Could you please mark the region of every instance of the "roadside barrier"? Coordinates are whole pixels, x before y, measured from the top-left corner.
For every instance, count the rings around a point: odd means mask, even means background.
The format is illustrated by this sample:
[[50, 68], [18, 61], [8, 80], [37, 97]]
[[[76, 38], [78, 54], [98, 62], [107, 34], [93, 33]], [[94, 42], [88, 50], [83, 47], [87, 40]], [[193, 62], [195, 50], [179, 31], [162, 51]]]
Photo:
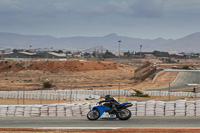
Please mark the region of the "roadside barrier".
[[135, 92], [134, 91], [124, 90], [119, 90], [121, 91], [115, 90], [38, 90], [36, 91], [0, 91], [0, 98], [7, 99], [37, 99], [54, 100], [71, 100], [75, 101], [86, 100], [84, 99], [89, 97], [93, 98], [98, 99], [101, 97], [98, 95], [108, 95], [106, 94], [115, 95], [119, 95], [117, 94], [124, 95], [132, 95], [130, 94]]
[[100, 96], [95, 94], [89, 93], [87, 93], [87, 91], [83, 93], [82, 91], [72, 91], [68, 90], [64, 91], [44, 90], [39, 90], [37, 91], [0, 91], [0, 98], [5, 99], [35, 99], [52, 100], [67, 100], [78, 101], [85, 100], [85, 98], [89, 98], [89, 97], [97, 99], [100, 99]]
[[[69, 117], [86, 116], [89, 111], [96, 103], [72, 104], [68, 104], [63, 103], [59, 104], [39, 105], [0, 105], [0, 117]], [[159, 101], [149, 100], [151, 101], [139, 102], [135, 101], [131, 101], [132, 105], [134, 106], [130, 107], [129, 108], [132, 113], [132, 116], [200, 116], [200, 100], [194, 101], [179, 100], [175, 101], [166, 101], [168, 102], [163, 101]]]
[[[7, 99], [35, 99], [54, 100], [66, 100], [79, 101], [89, 97], [97, 99], [101, 98], [100, 97], [99, 95], [108, 95], [106, 94], [115, 95], [131, 95], [132, 93], [136, 93], [132, 90], [96, 90], [38, 90], [36, 91], [0, 91], [0, 98]], [[200, 93], [186, 92], [179, 92], [157, 91], [141, 91], [145, 94], [147, 94], [151, 96], [178, 96], [183, 97], [181, 96], [190, 97], [200, 97]]]
[[151, 96], [170, 96], [168, 95], [173, 96], [188, 97], [200, 97], [200, 93], [198, 92], [199, 93], [189, 92], [175, 92], [169, 91], [171, 92], [167, 91], [141, 91], [145, 94], [147, 94]]

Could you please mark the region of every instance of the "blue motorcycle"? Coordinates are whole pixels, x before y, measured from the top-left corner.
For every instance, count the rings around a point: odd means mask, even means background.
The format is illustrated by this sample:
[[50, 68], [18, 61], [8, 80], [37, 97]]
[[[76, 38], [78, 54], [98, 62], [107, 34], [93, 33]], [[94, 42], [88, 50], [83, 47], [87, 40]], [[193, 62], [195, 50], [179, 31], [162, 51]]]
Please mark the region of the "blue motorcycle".
[[90, 120], [96, 120], [100, 118], [103, 114], [105, 112], [109, 112], [110, 115], [116, 115], [116, 117], [120, 120], [128, 120], [131, 116], [131, 111], [127, 109], [127, 108], [132, 106], [133, 104], [129, 102], [124, 102], [126, 103], [122, 103], [116, 106], [117, 111], [110, 112], [108, 111], [112, 108], [110, 108], [110, 104], [108, 103], [104, 103], [103, 105], [98, 103], [99, 105], [93, 107], [92, 110], [89, 111], [87, 115], [87, 118]]

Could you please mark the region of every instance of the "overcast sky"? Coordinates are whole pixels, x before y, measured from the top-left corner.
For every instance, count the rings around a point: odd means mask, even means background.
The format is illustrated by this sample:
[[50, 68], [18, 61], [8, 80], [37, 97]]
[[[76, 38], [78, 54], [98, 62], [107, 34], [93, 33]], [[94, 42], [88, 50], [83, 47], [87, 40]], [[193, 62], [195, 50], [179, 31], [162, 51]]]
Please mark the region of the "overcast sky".
[[6, 32], [17, 33], [27, 35], [48, 35], [56, 37], [88, 36], [103, 36], [112, 33], [116, 33], [117, 35], [147, 39], [154, 39], [160, 37], [167, 39], [175, 39], [180, 38], [195, 32], [200, 32], [200, 0], [0, 0], [0, 32]]

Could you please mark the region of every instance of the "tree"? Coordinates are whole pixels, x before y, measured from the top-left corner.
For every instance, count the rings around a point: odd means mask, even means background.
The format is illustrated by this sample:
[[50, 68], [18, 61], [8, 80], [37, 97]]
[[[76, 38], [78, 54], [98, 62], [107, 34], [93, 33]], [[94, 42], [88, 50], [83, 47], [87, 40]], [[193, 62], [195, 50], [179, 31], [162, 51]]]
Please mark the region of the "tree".
[[11, 52], [16, 53], [19, 51], [17, 49], [12, 49], [14, 50]]
[[25, 52], [32, 52], [29, 50], [25, 50]]
[[97, 55], [97, 54], [94, 50], [92, 54], [95, 58]]
[[155, 56], [160, 57], [169, 57], [169, 53], [168, 52], [164, 52], [156, 51], [156, 50], [152, 52], [154, 53], [151, 53]]
[[115, 57], [115, 55], [107, 50], [106, 51], [103, 55], [103, 58], [111, 58]]
[[124, 56], [129, 57], [132, 55], [129, 51], [128, 52], [124, 52]]
[[91, 55], [91, 54], [86, 52], [85, 54], [84, 52], [84, 56], [86, 56], [86, 57]]
[[57, 53], [63, 53], [63, 51], [62, 50], [58, 50]]
[[72, 54], [72, 52], [70, 51], [66, 51], [66, 54]]

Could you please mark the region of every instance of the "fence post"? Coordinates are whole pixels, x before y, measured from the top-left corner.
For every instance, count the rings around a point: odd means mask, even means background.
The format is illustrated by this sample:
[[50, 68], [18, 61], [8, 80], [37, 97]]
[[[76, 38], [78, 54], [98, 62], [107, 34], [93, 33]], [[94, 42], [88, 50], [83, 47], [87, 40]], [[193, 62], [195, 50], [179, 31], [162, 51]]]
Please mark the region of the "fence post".
[[95, 98], [95, 89], [94, 91], [94, 100]]
[[23, 87], [23, 106], [25, 102], [25, 84]]
[[17, 104], [19, 104], [19, 90], [18, 88], [17, 100]]
[[70, 89], [71, 89], [70, 100], [70, 105], [72, 102], [72, 83]]
[[118, 101], [120, 104], [120, 81], [118, 84]]
[[161, 89], [160, 91], [160, 99], [161, 97]]
[[78, 101], [77, 97], [77, 93], [78, 93], [76, 90], [76, 101]]
[[40, 96], [40, 104], [42, 104], [42, 91], [41, 89]]
[[57, 90], [57, 96], [58, 104], [60, 100], [59, 93]]
[[168, 93], [169, 97], [169, 102], [170, 100], [170, 81], [169, 84], [169, 95]]

